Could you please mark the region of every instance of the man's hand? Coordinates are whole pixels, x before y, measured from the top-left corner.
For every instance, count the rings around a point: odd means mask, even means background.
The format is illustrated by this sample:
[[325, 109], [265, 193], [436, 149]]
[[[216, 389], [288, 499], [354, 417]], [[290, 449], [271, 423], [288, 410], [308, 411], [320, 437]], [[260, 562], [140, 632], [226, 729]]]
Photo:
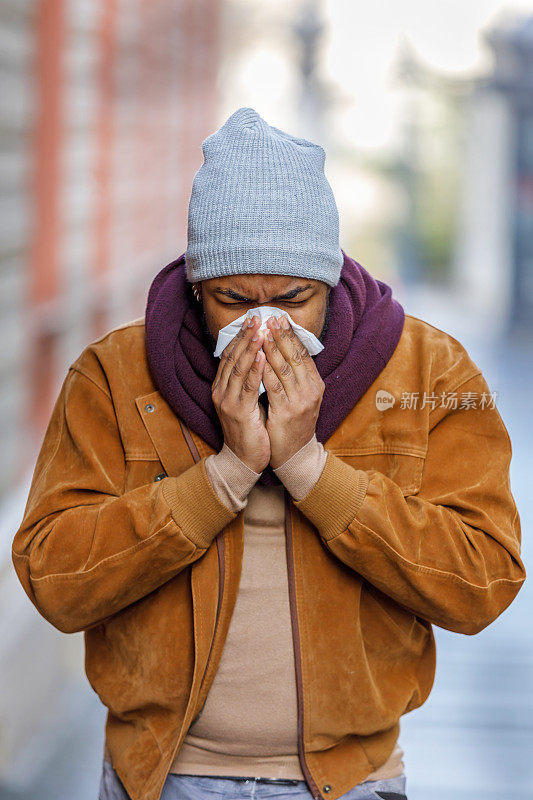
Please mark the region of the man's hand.
[[263, 339], [263, 331], [257, 333], [260, 323], [260, 318], [254, 315], [251, 327], [242, 328], [222, 352], [220, 362], [215, 379], [212, 385], [212, 399], [222, 426], [225, 444], [247, 465], [256, 472], [262, 472], [269, 463], [271, 454], [269, 437], [265, 426], [266, 416], [265, 409], [258, 401], [259, 391], [264, 365], [266, 360], [264, 352], [260, 351]]
[[263, 337], [263, 349], [266, 356], [262, 379], [268, 396], [269, 408], [266, 429], [270, 439], [271, 455], [270, 464], [274, 469], [280, 466], [299, 450], [313, 437], [325, 387], [324, 383], [308, 350], [295, 333], [287, 318], [282, 316], [279, 321], [287, 323], [287, 328], [276, 326], [274, 316], [267, 319], [267, 328], [270, 334]]

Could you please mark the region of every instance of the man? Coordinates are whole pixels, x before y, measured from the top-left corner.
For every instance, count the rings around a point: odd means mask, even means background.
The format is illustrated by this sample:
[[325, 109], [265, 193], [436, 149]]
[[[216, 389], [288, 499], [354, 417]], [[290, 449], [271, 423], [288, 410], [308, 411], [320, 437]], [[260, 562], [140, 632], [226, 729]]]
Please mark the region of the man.
[[[337, 208], [324, 172], [324, 149], [268, 125], [252, 108], [240, 108], [203, 143], [204, 163], [195, 176], [190, 202], [187, 252], [158, 272], [150, 288], [145, 317], [118, 327], [87, 346], [69, 369], [43, 440], [23, 520], [13, 542], [13, 562], [22, 585], [40, 613], [61, 632], [84, 631], [87, 679], [108, 709], [100, 798], [166, 799], [273, 795], [300, 798], [405, 798], [406, 777], [399, 740], [400, 717], [426, 702], [436, 673], [433, 625], [470, 636], [484, 629], [510, 605], [525, 580], [519, 516], [509, 485], [510, 439], [480, 370], [457, 339], [402, 310], [389, 289], [340, 249]], [[218, 334], [244, 315], [248, 322], [215, 359]], [[312, 357], [297, 333], [297, 325], [314, 335], [324, 348]], [[264, 327], [262, 309], [275, 308]]]

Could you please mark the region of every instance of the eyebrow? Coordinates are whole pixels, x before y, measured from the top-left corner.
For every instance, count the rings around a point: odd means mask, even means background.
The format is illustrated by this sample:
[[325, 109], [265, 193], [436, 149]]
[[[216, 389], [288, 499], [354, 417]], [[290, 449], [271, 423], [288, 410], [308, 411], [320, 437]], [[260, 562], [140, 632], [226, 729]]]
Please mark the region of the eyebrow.
[[[271, 301], [291, 299], [310, 288], [313, 288], [311, 283], [305, 286], [297, 287], [283, 294], [277, 295], [270, 298]], [[255, 299], [246, 297], [231, 289], [224, 289], [218, 286], [214, 291], [214, 293], [224, 295], [236, 300], [253, 302]]]

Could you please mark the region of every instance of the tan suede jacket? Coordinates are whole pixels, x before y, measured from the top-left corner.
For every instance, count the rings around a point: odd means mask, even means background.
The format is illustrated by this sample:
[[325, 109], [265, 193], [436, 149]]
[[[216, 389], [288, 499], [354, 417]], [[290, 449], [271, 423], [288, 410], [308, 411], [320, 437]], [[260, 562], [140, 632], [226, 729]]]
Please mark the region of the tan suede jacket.
[[[312, 797], [336, 800], [388, 759], [398, 737], [400, 716], [424, 704], [435, 680], [436, 654], [432, 624], [459, 633], [474, 635], [490, 624], [512, 603], [527, 575], [520, 557], [521, 523], [508, 481], [512, 443], [480, 370], [457, 339], [421, 320], [407, 314], [402, 336], [390, 362], [326, 443], [327, 460], [320, 478], [308, 494], [296, 502], [285, 488], [287, 557], [297, 685], [299, 757]], [[23, 520], [13, 540], [13, 565], [26, 592], [42, 616], [62, 632], [84, 631], [87, 679], [108, 709], [105, 735], [116, 771], [133, 800], [158, 800], [170, 766], [191, 724], [201, 710], [218, 665], [238, 590], [243, 548], [243, 514], [231, 511], [219, 500], [206, 474], [205, 460], [214, 450], [183, 425], [153, 385], [145, 355], [144, 318], [116, 328], [86, 347], [69, 369], [52, 414], [37, 461]], [[394, 396], [394, 404], [378, 402], [380, 389]]]

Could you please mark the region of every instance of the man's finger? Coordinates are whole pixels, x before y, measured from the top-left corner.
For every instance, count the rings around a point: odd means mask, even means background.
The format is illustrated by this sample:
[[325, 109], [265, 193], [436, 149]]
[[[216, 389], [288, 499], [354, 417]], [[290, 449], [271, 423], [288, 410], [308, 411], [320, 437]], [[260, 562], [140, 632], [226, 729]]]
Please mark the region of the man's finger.
[[[287, 317], [283, 316], [279, 318], [282, 328], [286, 333], [286, 337], [280, 333], [276, 340], [278, 348], [285, 358], [291, 365], [299, 383], [303, 391], [307, 382], [310, 378], [317, 387], [323, 387], [323, 380], [316, 366], [315, 362], [308, 349], [298, 336]], [[286, 321], [289, 327], [284, 329], [282, 323]]]
[[255, 355], [250, 368], [243, 381], [241, 393], [242, 402], [246, 403], [248, 400], [258, 402], [259, 390], [263, 373], [263, 369], [266, 361], [266, 357], [263, 350], [259, 349]]
[[[287, 360], [278, 345], [284, 337], [284, 350], [294, 347], [288, 344], [288, 338], [285, 330], [272, 326], [267, 328], [267, 334], [263, 345], [268, 363], [282, 386], [289, 401], [296, 400], [301, 388], [299, 376], [301, 380], [307, 380], [307, 372], [298, 353], [294, 354]], [[276, 383], [270, 382], [274, 393], [279, 394], [279, 387]]]
[[221, 362], [217, 374], [217, 386], [222, 392], [226, 391], [227, 386], [232, 370], [242, 351], [247, 347], [248, 343], [254, 336], [260, 322], [259, 317], [255, 316], [251, 318], [252, 324], [244, 328], [241, 328], [235, 337], [231, 340], [223, 351], [220, 357]]
[[275, 409], [283, 404], [287, 404], [289, 401], [283, 385], [273, 368], [267, 357], [266, 359], [263, 370], [262, 380], [268, 395], [269, 404], [272, 409]]
[[246, 345], [235, 360], [229, 374], [225, 391], [226, 396], [236, 402], [246, 402], [247, 398], [255, 394], [255, 400], [257, 400], [263, 362], [260, 355], [259, 360], [255, 360], [262, 343], [262, 332], [255, 337], [245, 339]]

